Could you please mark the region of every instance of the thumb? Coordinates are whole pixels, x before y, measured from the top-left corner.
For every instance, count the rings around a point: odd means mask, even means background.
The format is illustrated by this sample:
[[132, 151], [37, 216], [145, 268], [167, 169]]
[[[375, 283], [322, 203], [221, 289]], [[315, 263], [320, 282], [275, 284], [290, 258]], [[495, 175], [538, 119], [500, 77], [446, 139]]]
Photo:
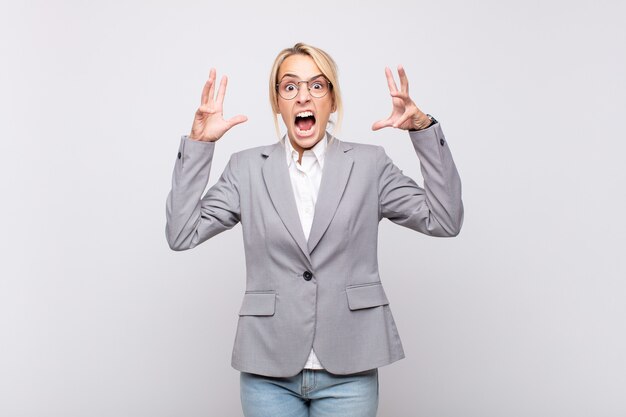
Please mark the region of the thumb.
[[392, 125], [392, 122], [388, 119], [384, 120], [380, 120], [376, 122], [372, 125], [372, 130], [374, 131], [379, 130], [383, 128], [388, 127]]
[[248, 120], [247, 116], [243, 115], [237, 115], [227, 120], [226, 123], [228, 124], [229, 128], [233, 128], [232, 127], [245, 122]]

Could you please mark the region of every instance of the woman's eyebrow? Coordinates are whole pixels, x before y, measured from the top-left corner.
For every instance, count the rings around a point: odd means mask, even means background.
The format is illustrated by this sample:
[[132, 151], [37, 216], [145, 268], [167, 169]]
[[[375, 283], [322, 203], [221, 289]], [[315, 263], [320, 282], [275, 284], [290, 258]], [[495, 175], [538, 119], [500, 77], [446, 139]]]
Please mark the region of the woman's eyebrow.
[[[282, 76], [281, 80], [287, 77], [295, 78], [301, 80], [301, 78], [295, 74], [290, 73], [286, 73]], [[315, 79], [321, 76], [323, 76], [324, 75], [320, 73], [308, 79], [311, 80]]]

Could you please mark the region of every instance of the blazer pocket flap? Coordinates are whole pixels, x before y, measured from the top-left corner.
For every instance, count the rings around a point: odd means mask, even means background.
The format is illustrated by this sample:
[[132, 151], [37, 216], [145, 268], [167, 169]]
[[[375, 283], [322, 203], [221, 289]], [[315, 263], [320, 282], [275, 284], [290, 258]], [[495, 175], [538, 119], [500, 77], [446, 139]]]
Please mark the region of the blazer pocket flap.
[[382, 284], [379, 282], [377, 283], [347, 287], [346, 290], [347, 297], [350, 310], [354, 310], [390, 304], [384, 291]]
[[239, 312], [239, 316], [272, 316], [275, 312], [275, 302], [276, 294], [272, 292], [262, 293], [245, 293], [242, 304]]

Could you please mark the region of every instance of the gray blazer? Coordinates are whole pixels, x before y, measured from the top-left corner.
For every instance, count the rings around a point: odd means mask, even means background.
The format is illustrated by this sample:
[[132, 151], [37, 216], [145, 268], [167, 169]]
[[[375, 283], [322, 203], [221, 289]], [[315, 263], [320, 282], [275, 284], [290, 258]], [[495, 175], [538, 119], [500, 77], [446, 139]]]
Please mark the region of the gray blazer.
[[232, 356], [232, 366], [237, 370], [270, 376], [293, 376], [302, 370], [312, 346], [325, 370], [335, 374], [355, 373], [389, 364], [404, 357], [403, 349], [378, 271], [377, 254], [378, 225], [383, 216], [398, 224], [432, 236], [457, 236], [461, 227], [463, 216], [460, 179], [440, 125], [436, 124], [424, 130], [408, 133], [421, 163], [424, 185], [422, 189], [394, 165], [381, 146], [344, 142], [330, 136], [320, 188], [309, 239], [305, 239], [293, 194], [282, 142], [245, 150], [232, 155], [218, 182], [202, 196], [208, 181], [215, 143], [194, 141], [184, 136], [181, 140], [166, 206], [167, 217], [166, 236], [172, 250], [188, 250], [241, 222], [244, 242], [247, 276], [246, 289], [241, 306]]

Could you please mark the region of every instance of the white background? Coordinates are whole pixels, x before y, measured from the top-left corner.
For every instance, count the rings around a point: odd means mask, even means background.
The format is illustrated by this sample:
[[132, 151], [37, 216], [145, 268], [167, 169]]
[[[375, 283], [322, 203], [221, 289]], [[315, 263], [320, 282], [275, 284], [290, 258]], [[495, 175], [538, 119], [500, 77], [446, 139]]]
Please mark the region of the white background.
[[215, 182], [232, 152], [276, 141], [267, 96], [267, 76], [277, 51], [302, 40], [327, 50], [339, 64], [346, 114], [340, 140], [382, 144], [403, 172], [421, 182], [417, 158], [404, 131], [370, 131], [371, 124], [391, 112], [383, 67], [404, 64], [410, 79], [412, 96], [421, 108], [439, 119], [461, 174], [466, 214], [463, 232], [455, 239], [429, 238], [384, 220], [380, 232], [380, 269], [408, 358], [380, 370], [381, 396], [379, 416], [480, 417], [626, 416], [626, 311], [624, 121], [626, 109], [626, 6], [621, 1], [437, 1], [254, 2], [162, 1], [89, 2], [85, 1], [3, 1], [0, 7], [1, 256], [0, 305], [0, 415], [8, 417], [99, 417], [240, 416], [238, 372], [230, 368], [230, 356], [245, 275], [240, 225], [189, 252], [171, 252], [164, 239], [165, 203], [180, 137], [188, 132], [210, 66], [231, 77], [225, 105], [226, 117], [243, 112], [250, 120], [227, 134], [217, 144], [210, 184]]

